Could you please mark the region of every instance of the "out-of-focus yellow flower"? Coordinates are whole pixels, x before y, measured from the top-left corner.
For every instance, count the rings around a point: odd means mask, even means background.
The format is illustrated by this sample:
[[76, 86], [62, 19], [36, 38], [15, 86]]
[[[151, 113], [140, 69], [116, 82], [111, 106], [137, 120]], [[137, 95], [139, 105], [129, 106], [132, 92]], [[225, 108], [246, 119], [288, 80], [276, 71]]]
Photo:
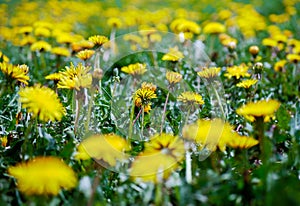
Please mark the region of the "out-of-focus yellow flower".
[[30, 35], [28, 35], [23, 38], [21, 40], [19, 44], [19, 46], [21, 46], [32, 45], [35, 41], [36, 43], [36, 38]]
[[274, 70], [277, 72], [279, 72], [283, 70], [285, 65], [287, 62], [286, 60], [281, 60], [277, 62], [276, 62], [274, 66]]
[[47, 157], [37, 157], [25, 163], [20, 163], [15, 166], [8, 167], [8, 173], [12, 176], [17, 179], [18, 189], [23, 193], [27, 195], [58, 195], [59, 191], [63, 189], [69, 190], [75, 187], [77, 183], [77, 179], [75, 174], [73, 170], [67, 165], [63, 161], [56, 157]]
[[171, 71], [167, 71], [166, 75], [166, 79], [167, 79], [170, 85], [173, 85], [180, 82], [182, 79], [182, 75], [180, 73]]
[[150, 90], [155, 92], [157, 88], [156, 85], [152, 84], [153, 83], [143, 82], [141, 86], [142, 89]]
[[274, 23], [284, 23], [289, 21], [290, 20], [290, 16], [289, 15], [284, 13], [285, 14], [278, 14], [280, 15], [275, 14], [271, 14], [269, 17], [270, 21]]
[[130, 169], [130, 174], [133, 178], [137, 180], [141, 180], [145, 182], [149, 182], [158, 183], [168, 178], [172, 172], [178, 168], [179, 164], [183, 161], [185, 152], [184, 145], [183, 141], [178, 136], [174, 136], [170, 134], [161, 133], [163, 134], [157, 134], [151, 137], [149, 142], [145, 143], [145, 150], [138, 155], [135, 159]]
[[277, 47], [278, 45], [277, 41], [273, 39], [269, 38], [265, 38], [262, 40], [262, 44], [265, 46], [272, 47]]
[[19, 92], [20, 99], [18, 100], [22, 103], [22, 107], [27, 109], [28, 112], [32, 113], [34, 117], [38, 117], [40, 120], [45, 121], [53, 121], [57, 120], [60, 121], [65, 114], [65, 109], [61, 103], [56, 93], [52, 90], [50, 88], [38, 86], [31, 87], [21, 88]]
[[6, 62], [0, 62], [0, 69], [5, 75], [9, 79], [14, 79], [20, 82], [26, 84], [24, 85], [28, 85], [29, 76], [27, 75], [29, 70], [27, 65], [20, 65], [16, 66], [8, 63]]
[[92, 42], [95, 46], [101, 46], [109, 41], [107, 37], [105, 36], [97, 35], [95, 35], [88, 38], [88, 40]]
[[300, 60], [300, 55], [298, 54], [288, 54], [286, 57], [287, 60], [293, 63], [298, 63]]
[[259, 100], [261, 101], [254, 102], [250, 102], [245, 105], [244, 105], [236, 110], [237, 114], [244, 116], [247, 119], [252, 122], [256, 120], [255, 119], [259, 117], [263, 117], [265, 122], [271, 121], [270, 120], [270, 119], [275, 117], [274, 115], [277, 110], [280, 106], [280, 102], [279, 102], [276, 100]]
[[51, 34], [50, 30], [46, 28], [42, 27], [39, 27], [34, 30], [34, 35], [40, 37], [49, 37]]
[[51, 49], [51, 53], [56, 55], [58, 56], [62, 56], [69, 57], [71, 55], [69, 50], [67, 48], [63, 47], [54, 47]]
[[278, 43], [286, 43], [288, 39], [285, 35], [281, 34], [276, 34], [272, 36], [272, 39], [276, 40]]
[[184, 92], [179, 95], [177, 99], [179, 99], [177, 100], [188, 104], [191, 105], [199, 104], [200, 105], [204, 104], [204, 99], [203, 101], [202, 96], [194, 92], [186, 91], [188, 92]]
[[0, 62], [4, 62], [8, 63], [10, 61], [8, 57], [6, 55], [1, 52], [3, 51], [0, 51]]
[[239, 79], [241, 77], [250, 77], [250, 74], [248, 72], [248, 68], [247, 66], [242, 64], [242, 65], [237, 66], [227, 67], [226, 72], [224, 75], [226, 77], [230, 79], [233, 77], [236, 77], [234, 78]]
[[54, 25], [50, 22], [46, 21], [36, 21], [36, 23], [35, 21], [33, 25], [35, 28], [42, 27], [46, 28], [50, 30], [53, 29]]
[[22, 26], [24, 27], [20, 27], [18, 30], [18, 33], [26, 35], [28, 35], [33, 31], [33, 27], [29, 26]]
[[232, 16], [232, 12], [229, 10], [222, 10], [218, 12], [218, 15], [221, 20], [225, 20], [231, 17]]
[[82, 41], [74, 42], [73, 43], [72, 42], [71, 47], [74, 52], [78, 52], [85, 49], [90, 49], [94, 47], [94, 43], [90, 41], [86, 40], [80, 40]]
[[98, 160], [96, 161], [101, 161], [105, 164], [107, 164], [110, 166], [116, 166], [117, 162], [119, 162], [127, 160], [127, 158], [125, 154], [125, 152], [130, 150], [130, 146], [127, 141], [123, 138], [115, 134], [111, 133], [112, 134], [96, 135], [87, 138], [83, 140], [77, 148], [77, 152], [74, 157], [78, 160], [86, 160], [92, 158]]
[[141, 64], [143, 63], [134, 63], [136, 64], [131, 64], [127, 66], [123, 66], [121, 69], [121, 71], [135, 76], [136, 75], [140, 75], [144, 74], [147, 70], [146, 68], [146, 64], [145, 63]]
[[226, 31], [226, 27], [222, 24], [218, 22], [209, 22], [209, 23], [205, 25], [203, 29], [203, 33], [208, 34], [217, 34], [224, 33]]
[[56, 81], [58, 81], [62, 78], [62, 74], [58, 72], [59, 73], [53, 73], [46, 76], [45, 79]]
[[122, 24], [122, 22], [120, 18], [112, 17], [110, 18], [109, 18], [107, 22], [108, 26], [116, 28], [121, 28]]
[[208, 150], [215, 151], [218, 147], [221, 151], [225, 151], [228, 140], [229, 139], [233, 136], [233, 130], [232, 126], [228, 123], [227, 123], [220, 119], [204, 120], [206, 119], [199, 119], [196, 123], [190, 124], [185, 126], [182, 133], [183, 137], [189, 140], [195, 141], [196, 145], [197, 143], [199, 147], [199, 149], [207, 148]]
[[61, 44], [71, 44], [75, 42], [77, 42], [83, 40], [83, 37], [79, 35], [73, 35], [69, 33], [59, 33], [56, 37], [56, 41]]
[[247, 149], [252, 147], [258, 144], [260, 142], [252, 137], [243, 136], [239, 135], [235, 132], [234, 134], [227, 143], [227, 145], [233, 148]]
[[85, 60], [89, 59], [94, 55], [95, 51], [94, 50], [90, 50], [86, 49], [84, 50], [83, 50], [77, 53], [76, 56], [77, 57], [80, 59], [85, 61]]
[[173, 62], [177, 61], [182, 60], [180, 59], [184, 58], [183, 53], [179, 51], [177, 47], [173, 47], [175, 48], [170, 48], [168, 53], [164, 55], [163, 54], [162, 60], [165, 61], [175, 61]]
[[38, 41], [34, 43], [33, 43], [30, 48], [32, 52], [33, 51], [37, 51], [41, 52], [45, 51], [49, 51], [51, 50], [51, 46], [48, 42], [44, 41]]
[[238, 87], [242, 87], [247, 89], [250, 88], [250, 87], [258, 82], [258, 80], [254, 79], [247, 79], [249, 80], [244, 80], [240, 82], [237, 84], [235, 85]]
[[2, 147], [6, 147], [8, 142], [7, 136], [4, 136], [0, 138], [1, 144]]
[[196, 23], [192, 21], [182, 18], [178, 18], [180, 19], [175, 19], [170, 25], [171, 30], [176, 33], [191, 33], [192, 37], [193, 35], [194, 34], [199, 34], [201, 30], [200, 26]]
[[72, 89], [80, 90], [82, 88], [87, 88], [91, 87], [92, 81], [92, 75], [93, 74], [89, 73], [90, 69], [90, 67], [83, 66], [80, 62], [76, 67], [72, 62], [71, 65], [68, 67], [67, 65], [65, 70], [60, 72], [61, 76], [60, 80], [58, 81], [57, 88], [61, 88]]
[[254, 56], [256, 56], [257, 55], [259, 51], [259, 47], [255, 45], [251, 46], [250, 45], [249, 52]]
[[197, 73], [200, 77], [210, 80], [214, 78], [219, 75], [219, 74], [221, 70], [221, 68], [219, 67], [215, 67], [207, 68], [205, 67], [201, 69], [203, 70]]

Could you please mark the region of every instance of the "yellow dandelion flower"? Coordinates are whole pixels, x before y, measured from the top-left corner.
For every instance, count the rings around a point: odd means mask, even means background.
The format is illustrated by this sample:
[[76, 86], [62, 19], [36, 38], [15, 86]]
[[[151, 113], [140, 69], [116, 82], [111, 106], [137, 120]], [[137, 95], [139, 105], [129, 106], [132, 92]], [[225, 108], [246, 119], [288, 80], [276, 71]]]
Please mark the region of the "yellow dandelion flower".
[[96, 46], [101, 46], [109, 41], [107, 37], [99, 35], [95, 35], [88, 38], [88, 40], [94, 44]]
[[53, 73], [48, 75], [44, 78], [46, 79], [55, 81], [59, 81], [62, 77], [61, 73]]
[[226, 73], [223, 75], [229, 79], [231, 79], [232, 77], [236, 77], [234, 78], [239, 79], [241, 77], [250, 77], [250, 74], [248, 72], [248, 68], [247, 66], [242, 64], [242, 65], [237, 66], [227, 67]]
[[79, 35], [74, 35], [67, 33], [59, 33], [56, 37], [56, 41], [61, 44], [71, 44], [75, 42], [77, 42], [83, 40], [83, 37]]
[[0, 62], [4, 62], [8, 63], [10, 61], [8, 57], [0, 51]]
[[38, 41], [34, 43], [33, 43], [30, 48], [31, 51], [37, 51], [41, 52], [45, 51], [49, 51], [51, 50], [51, 46], [48, 42], [44, 41]]
[[271, 121], [270, 120], [270, 119], [275, 117], [274, 114], [280, 106], [280, 102], [279, 102], [276, 100], [259, 100], [261, 101], [254, 102], [250, 102], [245, 105], [244, 105], [236, 110], [237, 114], [244, 116], [247, 119], [252, 122], [256, 120], [255, 119], [259, 117], [263, 117], [265, 122]]
[[166, 79], [167, 79], [170, 85], [173, 85], [180, 82], [182, 79], [182, 75], [180, 73], [171, 71], [167, 71], [166, 75]]
[[14, 79], [20, 82], [26, 84], [24, 85], [28, 85], [29, 76], [27, 75], [29, 70], [27, 65], [20, 65], [16, 66], [8, 63], [7, 62], [3, 62], [1, 63], [0, 64], [0, 69], [5, 75], [9, 80], [9, 78]]
[[61, 88], [72, 89], [80, 90], [82, 88], [87, 88], [91, 87], [92, 81], [92, 75], [93, 74], [89, 73], [90, 69], [90, 67], [83, 66], [80, 62], [76, 67], [72, 62], [69, 68], [67, 65], [65, 70], [60, 72], [61, 76], [57, 85], [57, 88]]
[[95, 51], [94, 50], [90, 50], [86, 49], [84, 50], [83, 50], [77, 53], [76, 57], [78, 57], [80, 59], [85, 61], [85, 60], [89, 59], [94, 55]]
[[246, 89], [250, 88], [250, 87], [258, 82], [258, 80], [254, 79], [247, 79], [249, 80], [244, 80], [240, 82], [237, 84], [235, 85], [238, 87], [239, 87], [248, 88]]
[[57, 95], [54, 91], [49, 88], [45, 87], [42, 87], [38, 85], [38, 86], [31, 87], [21, 88], [19, 92], [20, 99], [18, 100], [22, 103], [22, 107], [27, 109], [28, 112], [32, 113], [34, 117], [38, 117], [40, 120], [45, 121], [53, 121], [57, 120], [60, 121], [65, 114], [65, 110], [59, 99]]
[[146, 64], [145, 63], [141, 64], [143, 63], [134, 63], [136, 64], [131, 64], [127, 66], [123, 66], [121, 69], [121, 71], [135, 76], [136, 75], [140, 75], [144, 74], [147, 70], [146, 68]]
[[202, 68], [202, 71], [201, 71], [197, 73], [200, 77], [205, 78], [209, 80], [214, 78], [214, 77], [218, 76], [221, 70], [221, 68], [219, 67], [213, 67], [209, 68]]
[[29, 35], [33, 30], [33, 27], [29, 26], [22, 26], [24, 27], [20, 27], [18, 30], [18, 33], [21, 34]]
[[192, 38], [193, 34], [199, 34], [201, 30], [200, 26], [195, 22], [182, 18], [178, 18], [171, 22], [170, 27], [173, 32], [178, 33], [190, 33]]
[[204, 104], [204, 99], [203, 101], [202, 96], [196, 93], [188, 91], [189, 92], [184, 92], [180, 94], [178, 98], [177, 98], [178, 100], [191, 105], [195, 104], [199, 104], [200, 105]]
[[235, 132], [231, 139], [229, 141], [228, 139], [227, 145], [233, 148], [247, 149], [252, 147], [258, 144], [260, 142], [252, 137], [242, 136], [236, 133]]
[[249, 47], [249, 52], [254, 56], [256, 56], [257, 55], [259, 51], [259, 47], [255, 45]]
[[286, 60], [281, 60], [277, 62], [276, 62], [274, 66], [274, 70], [277, 72], [283, 71], [284, 67], [287, 62]]
[[7, 136], [2, 137], [0, 138], [1, 144], [2, 147], [6, 147], [8, 142]]
[[183, 57], [184, 59], [183, 53], [178, 50], [178, 47], [173, 47], [175, 48], [170, 48], [168, 53], [164, 55], [163, 54], [162, 60], [165, 61], [173, 61], [173, 62], [181, 60]]
[[69, 50], [67, 48], [63, 47], [54, 47], [51, 49], [51, 53], [56, 55], [58, 56], [62, 56], [69, 57], [71, 55]]
[[75, 187], [77, 183], [77, 179], [75, 174], [73, 170], [60, 159], [56, 157], [37, 157], [25, 163], [20, 163], [15, 166], [8, 167], [8, 173], [12, 176], [17, 179], [17, 185], [19, 190], [23, 193], [27, 195], [58, 195], [59, 191], [63, 189], [69, 190]]
[[37, 28], [36, 28], [34, 32], [35, 36], [45, 37], [49, 37], [51, 34], [50, 30], [44, 27], [39, 27]]
[[86, 40], [82, 40], [78, 42], [73, 42], [71, 45], [72, 51], [77, 52], [78, 52], [84, 49], [90, 49], [94, 47], [94, 43], [90, 41]]
[[206, 24], [203, 29], [203, 33], [210, 34], [217, 34], [224, 33], [226, 31], [226, 27], [222, 24], [218, 22], [211, 22], [207, 24]]
[[110, 166], [116, 166], [117, 162], [125, 161], [127, 158], [125, 154], [125, 152], [129, 150], [130, 146], [127, 141], [123, 138], [115, 134], [106, 134], [102, 135], [95, 135], [87, 138], [83, 140], [77, 148], [77, 152], [74, 157], [78, 160], [86, 160], [92, 158], [96, 159], [97, 161], [101, 161], [105, 164], [107, 164]]
[[18, 44], [21, 46], [32, 45], [35, 41], [36, 43], [36, 38], [32, 36], [29, 35], [21, 39], [20, 43]]
[[151, 84], [153, 83], [143, 82], [141, 86], [142, 89], [151, 90], [155, 92], [157, 87], [155, 86], [157, 85]]
[[135, 159], [130, 169], [130, 174], [132, 178], [137, 180], [141, 180], [145, 182], [150, 182], [157, 183], [168, 178], [172, 172], [178, 168], [179, 164], [183, 161], [185, 152], [184, 146], [184, 142], [178, 136], [174, 136], [170, 134], [161, 133], [163, 134], [157, 134], [150, 138], [150, 141], [145, 144], [145, 150], [138, 155]]
[[152, 90], [147, 88], [141, 88], [137, 90], [134, 95], [134, 100], [135, 104], [137, 107], [141, 107], [142, 105], [144, 106], [149, 104], [151, 99], [156, 98], [157, 98], [156, 93], [155, 95], [155, 91]]
[[108, 19], [107, 23], [109, 27], [120, 28], [122, 26], [122, 22], [120, 18], [112, 17]]
[[287, 60], [294, 63], [298, 63], [300, 60], [300, 55], [298, 54], [288, 54], [286, 57]]
[[199, 147], [200, 150], [204, 148], [204, 147], [211, 151], [215, 151], [218, 147], [221, 151], [225, 151], [228, 140], [230, 138], [233, 136], [233, 129], [231, 125], [229, 123], [225, 122], [221, 119], [215, 119], [211, 120], [199, 119], [196, 123], [190, 124], [185, 126], [182, 133], [183, 137], [190, 140], [195, 141]]
[[270, 47], [277, 47], [278, 46], [278, 42], [275, 40], [270, 38], [266, 38], [262, 40], [262, 45]]

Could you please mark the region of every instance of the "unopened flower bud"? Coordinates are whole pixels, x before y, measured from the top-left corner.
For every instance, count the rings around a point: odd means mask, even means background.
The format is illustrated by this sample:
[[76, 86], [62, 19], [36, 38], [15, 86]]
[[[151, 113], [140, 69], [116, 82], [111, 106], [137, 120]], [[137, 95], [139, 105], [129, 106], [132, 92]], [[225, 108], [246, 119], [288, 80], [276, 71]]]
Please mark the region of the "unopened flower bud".
[[257, 55], [259, 51], [259, 47], [257, 46], [252, 46], [249, 48], [249, 52], [254, 56], [256, 56]]

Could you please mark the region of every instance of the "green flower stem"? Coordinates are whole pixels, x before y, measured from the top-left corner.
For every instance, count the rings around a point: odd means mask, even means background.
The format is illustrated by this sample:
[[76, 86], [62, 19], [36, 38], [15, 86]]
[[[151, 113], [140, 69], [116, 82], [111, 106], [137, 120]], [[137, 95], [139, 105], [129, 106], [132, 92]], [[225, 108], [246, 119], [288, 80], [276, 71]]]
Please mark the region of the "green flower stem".
[[130, 114], [130, 119], [129, 128], [129, 132], [128, 139], [131, 139], [132, 137], [133, 132], [133, 128], [134, 122], [133, 124], [134, 119], [133, 121], [134, 115], [135, 104], [134, 99], [132, 102]]
[[160, 206], [163, 205], [163, 187], [162, 183], [158, 183], [156, 186], [155, 195], [155, 204], [156, 206]]
[[186, 148], [186, 156], [185, 154], [186, 158], [186, 177], [185, 175], [186, 181], [189, 184], [193, 183], [192, 182], [192, 169], [191, 164], [192, 160], [191, 157], [191, 153], [189, 149], [189, 148], [190, 147]]
[[142, 116], [141, 129], [141, 140], [145, 139], [143, 138], [144, 126], [144, 108], [142, 105]]
[[163, 111], [161, 123], [160, 134], [163, 132], [165, 118], [167, 105], [169, 97], [170, 92], [168, 91], [165, 102]]
[[212, 87], [217, 99], [218, 104], [221, 109], [222, 118], [225, 119], [226, 117], [223, 107], [220, 96], [219, 96], [218, 92], [214, 86], [214, 84], [213, 86], [211, 82], [210, 85]]

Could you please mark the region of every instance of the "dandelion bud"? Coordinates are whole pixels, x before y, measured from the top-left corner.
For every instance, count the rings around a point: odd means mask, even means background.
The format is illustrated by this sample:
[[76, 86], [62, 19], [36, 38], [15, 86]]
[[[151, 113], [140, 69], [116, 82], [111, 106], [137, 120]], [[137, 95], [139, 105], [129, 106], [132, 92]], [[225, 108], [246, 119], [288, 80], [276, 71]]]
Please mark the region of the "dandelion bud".
[[260, 70], [263, 69], [263, 64], [260, 62], [256, 62], [258, 63], [255, 63], [254, 67], [255, 71], [256, 69]]
[[249, 48], [249, 52], [254, 56], [256, 56], [257, 55], [259, 51], [259, 47], [257, 46], [252, 46]]
[[98, 68], [96, 69], [95, 69], [92, 75], [94, 79], [99, 79], [100, 80], [103, 76], [103, 70], [99, 68]]

